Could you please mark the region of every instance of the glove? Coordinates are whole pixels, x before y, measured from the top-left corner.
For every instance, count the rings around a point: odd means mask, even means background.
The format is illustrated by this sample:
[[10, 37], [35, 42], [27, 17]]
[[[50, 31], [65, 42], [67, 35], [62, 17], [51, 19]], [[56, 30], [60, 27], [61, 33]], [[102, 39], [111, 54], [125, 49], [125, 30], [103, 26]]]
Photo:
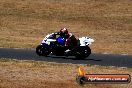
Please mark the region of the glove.
[[53, 34], [57, 35], [60, 35], [60, 32], [56, 32]]

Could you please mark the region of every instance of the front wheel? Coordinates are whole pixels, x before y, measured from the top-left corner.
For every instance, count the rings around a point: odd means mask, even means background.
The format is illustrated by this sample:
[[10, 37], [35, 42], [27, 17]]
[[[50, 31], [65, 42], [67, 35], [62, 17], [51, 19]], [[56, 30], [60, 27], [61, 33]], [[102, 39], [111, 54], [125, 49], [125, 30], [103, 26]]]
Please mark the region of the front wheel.
[[48, 47], [40, 45], [38, 45], [36, 49], [36, 51], [37, 55], [42, 56], [46, 56], [50, 54], [50, 52], [48, 48]]

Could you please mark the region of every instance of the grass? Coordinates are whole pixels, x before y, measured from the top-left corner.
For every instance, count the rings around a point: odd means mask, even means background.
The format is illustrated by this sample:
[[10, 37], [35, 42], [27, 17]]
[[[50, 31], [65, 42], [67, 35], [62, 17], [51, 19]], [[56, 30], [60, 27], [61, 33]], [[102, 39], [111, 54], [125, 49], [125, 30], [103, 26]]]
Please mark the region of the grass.
[[[53, 88], [54, 85], [54, 88], [78, 88], [82, 87], [80, 86], [76, 83], [75, 78], [78, 73], [78, 71], [77, 71], [79, 66], [83, 67], [88, 73], [105, 74], [113, 73], [114, 74], [120, 74], [124, 73], [132, 75], [132, 69], [130, 68], [120, 68], [114, 67], [108, 66], [110, 67], [100, 66], [91, 65], [75, 64], [77, 65], [71, 64], [60, 64], [52, 62], [52, 63], [43, 62], [37, 61], [26, 61], [17, 60], [10, 58], [11, 59], [1, 58], [0, 61], [0, 87], [5, 88], [24, 88], [22, 87], [31, 88]], [[130, 84], [92, 84], [88, 84], [84, 85], [84, 88], [131, 88], [132, 86], [131, 82]]]
[[0, 47], [17, 48], [35, 48], [40, 42], [47, 33], [49, 33], [57, 31], [61, 28], [64, 27], [68, 28], [72, 33], [76, 35], [77, 38], [83, 36], [90, 36], [95, 39], [95, 41], [91, 47], [93, 52], [96, 53], [103, 53], [103, 52], [120, 54], [124, 53], [128, 54], [132, 54], [132, 30], [132, 4], [131, 6], [132, 1], [130, 0], [66, 0], [68, 1], [62, 0], [31, 0], [33, 1], [27, 0], [0, 0]]

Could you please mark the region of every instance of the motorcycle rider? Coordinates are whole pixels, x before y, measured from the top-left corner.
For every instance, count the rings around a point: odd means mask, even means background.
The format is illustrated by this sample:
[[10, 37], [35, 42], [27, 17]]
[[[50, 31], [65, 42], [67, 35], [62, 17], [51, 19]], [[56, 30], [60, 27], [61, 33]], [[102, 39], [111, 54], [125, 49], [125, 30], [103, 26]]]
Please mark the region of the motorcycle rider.
[[[64, 45], [60, 45], [59, 47], [55, 47], [54, 51], [55, 49], [55, 52], [63, 53], [64, 52], [60, 52], [64, 50], [65, 51], [65, 55], [67, 55], [71, 53], [70, 51], [76, 46], [77, 46], [77, 40], [73, 34], [68, 32], [68, 29], [64, 28], [62, 28], [62, 30], [61, 28], [59, 32], [55, 32], [54, 35], [54, 36], [58, 35], [63, 38], [65, 39], [65, 41]], [[57, 51], [56, 52], [56, 50], [57, 50]]]
[[59, 33], [61, 37], [63, 37], [65, 40], [65, 46], [70, 47], [68, 48], [72, 48], [77, 45], [77, 40], [73, 34], [68, 32], [68, 29], [64, 28], [62, 29], [61, 29]]

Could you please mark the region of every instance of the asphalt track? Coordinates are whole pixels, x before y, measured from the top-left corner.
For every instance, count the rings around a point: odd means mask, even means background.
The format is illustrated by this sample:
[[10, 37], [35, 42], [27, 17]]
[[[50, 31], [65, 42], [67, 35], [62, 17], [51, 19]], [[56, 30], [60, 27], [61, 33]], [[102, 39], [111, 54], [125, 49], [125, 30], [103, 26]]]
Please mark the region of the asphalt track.
[[4, 48], [0, 48], [0, 58], [7, 58], [8, 60], [8, 58], [12, 59], [10, 58], [21, 60], [28, 60], [43, 61], [51, 62], [64, 63], [80, 64], [100, 65], [103, 66], [112, 66], [123, 67], [127, 67], [131, 68], [132, 66], [132, 55], [124, 55], [108, 54], [92, 54], [87, 58], [84, 60], [74, 60], [73, 61], [74, 57], [71, 57], [65, 58], [61, 56], [53, 56], [53, 55], [46, 57], [41, 56], [43, 57], [41, 57], [37, 55], [36, 54], [34, 49], [16, 49]]

